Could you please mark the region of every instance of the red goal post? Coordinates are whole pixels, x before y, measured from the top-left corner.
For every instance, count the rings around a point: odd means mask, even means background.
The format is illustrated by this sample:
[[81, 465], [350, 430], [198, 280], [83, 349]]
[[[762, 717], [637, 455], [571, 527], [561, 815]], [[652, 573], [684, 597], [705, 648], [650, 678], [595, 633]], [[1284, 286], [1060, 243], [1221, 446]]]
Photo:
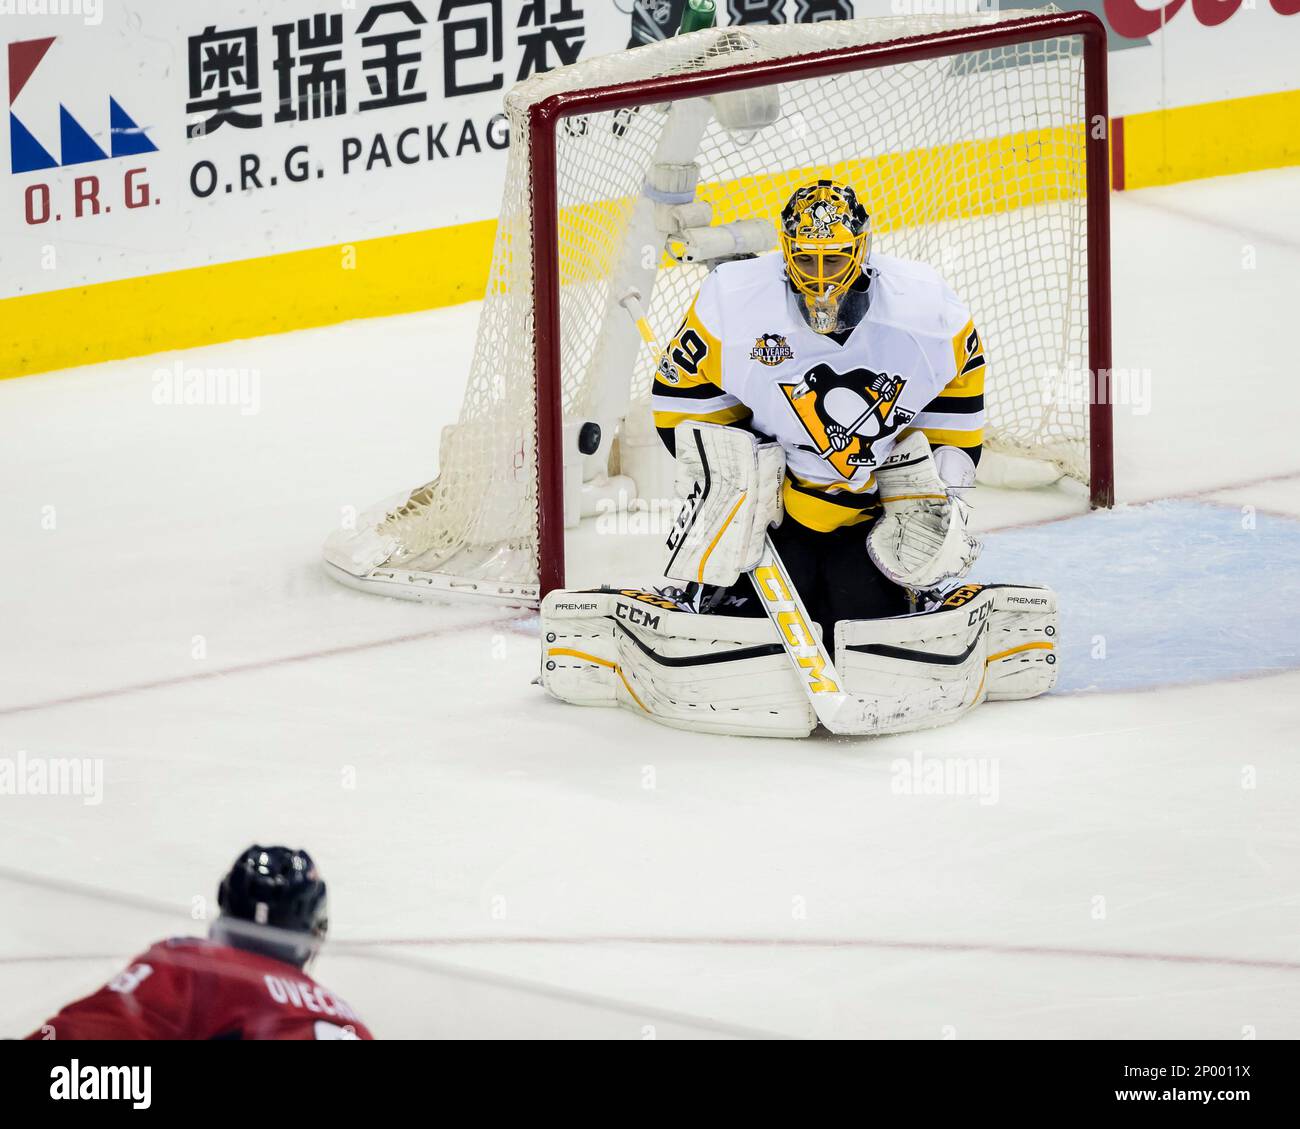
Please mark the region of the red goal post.
[[1100, 20], [1090, 12], [1061, 13], [861, 45], [801, 57], [746, 63], [695, 74], [678, 74], [598, 88], [558, 92], [533, 105], [528, 112], [528, 139], [532, 167], [533, 299], [538, 476], [538, 581], [542, 595], [565, 584], [565, 542], [562, 419], [559, 231], [556, 132], [566, 118], [754, 88], [782, 82], [814, 79], [865, 69], [1029, 43], [1049, 37], [1080, 36], [1083, 46], [1086, 165], [1088, 362], [1093, 390], [1089, 406], [1089, 494], [1092, 507], [1110, 507], [1114, 500], [1111, 409], [1107, 392], [1111, 358], [1109, 215], [1109, 136], [1106, 29]]

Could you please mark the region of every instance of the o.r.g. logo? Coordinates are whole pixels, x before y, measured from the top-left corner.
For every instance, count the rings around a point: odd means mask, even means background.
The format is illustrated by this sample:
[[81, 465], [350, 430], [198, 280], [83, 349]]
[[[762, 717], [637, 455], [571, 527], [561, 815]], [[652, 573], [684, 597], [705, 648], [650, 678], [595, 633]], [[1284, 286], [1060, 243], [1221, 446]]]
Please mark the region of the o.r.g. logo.
[[108, 95], [109, 133], [108, 152], [60, 102], [58, 158], [26, 126], [15, 109], [19, 97], [55, 42], [57, 36], [12, 43], [8, 46], [9, 80], [11, 171], [16, 174], [157, 151], [157, 147], [114, 97]]
[[[47, 57], [59, 41], [59, 36], [13, 42], [8, 45], [8, 78], [11, 174], [19, 175], [153, 153], [159, 148], [116, 97], [105, 91], [102, 117], [95, 121], [83, 115], [86, 125], [67, 108], [61, 95], [62, 81], [85, 82], [73, 66], [47, 62]], [[112, 202], [104, 198], [100, 177], [92, 172], [72, 178], [71, 197], [66, 203], [69, 219], [78, 219], [112, 211]], [[60, 183], [29, 183], [24, 193], [26, 224], [37, 225], [66, 218], [57, 197], [67, 189]], [[145, 168], [127, 169], [123, 177], [122, 202], [127, 208], [139, 208], [157, 202], [141, 179]], [[57, 137], [53, 120], [57, 105]]]

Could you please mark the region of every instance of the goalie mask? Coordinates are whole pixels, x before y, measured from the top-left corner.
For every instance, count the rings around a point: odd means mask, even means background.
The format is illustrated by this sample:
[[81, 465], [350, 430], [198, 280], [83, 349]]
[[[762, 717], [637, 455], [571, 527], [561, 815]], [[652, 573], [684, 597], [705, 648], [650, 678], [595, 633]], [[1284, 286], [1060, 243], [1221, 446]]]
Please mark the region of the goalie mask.
[[782, 210], [780, 239], [787, 279], [801, 300], [801, 309], [812, 330], [823, 334], [845, 329], [841, 308], [848, 293], [861, 276], [870, 245], [870, 217], [850, 186], [825, 178], [797, 189]]

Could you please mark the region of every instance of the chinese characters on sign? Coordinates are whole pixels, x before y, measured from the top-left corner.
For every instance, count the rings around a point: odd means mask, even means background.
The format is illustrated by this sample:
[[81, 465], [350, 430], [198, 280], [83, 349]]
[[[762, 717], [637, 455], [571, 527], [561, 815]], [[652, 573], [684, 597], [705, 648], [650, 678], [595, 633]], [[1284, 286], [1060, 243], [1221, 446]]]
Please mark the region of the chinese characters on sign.
[[[513, 28], [506, 16], [506, 0], [392, 0], [368, 6], [349, 35], [341, 15], [319, 14], [271, 26], [265, 36], [258, 27], [230, 28], [207, 27], [188, 39], [189, 138], [203, 137], [224, 126], [247, 130], [264, 125], [262, 48], [274, 55], [265, 82], [274, 85], [274, 122], [294, 122], [345, 115], [349, 109], [349, 84], [358, 113], [427, 102], [434, 82], [424, 63], [437, 35], [442, 59], [441, 90], [434, 91], [444, 99], [502, 89], [510, 82], [577, 61], [587, 42], [583, 0], [522, 0]], [[513, 37], [519, 64], [506, 68], [506, 33]]]
[[261, 99], [260, 89], [257, 28], [248, 28], [218, 33], [215, 27], [208, 27], [202, 34], [190, 37], [188, 54], [190, 99], [186, 108], [189, 113], [210, 115], [201, 123], [191, 123], [187, 131], [189, 137], [203, 136], [228, 123], [239, 128], [258, 128], [262, 123], [261, 112], [248, 112], [243, 108], [258, 105]]
[[311, 18], [274, 26], [272, 30], [276, 44], [275, 70], [278, 84], [278, 108], [275, 115], [276, 122], [323, 118], [347, 112], [345, 71], [343, 67], [343, 30], [341, 16], [319, 14]]

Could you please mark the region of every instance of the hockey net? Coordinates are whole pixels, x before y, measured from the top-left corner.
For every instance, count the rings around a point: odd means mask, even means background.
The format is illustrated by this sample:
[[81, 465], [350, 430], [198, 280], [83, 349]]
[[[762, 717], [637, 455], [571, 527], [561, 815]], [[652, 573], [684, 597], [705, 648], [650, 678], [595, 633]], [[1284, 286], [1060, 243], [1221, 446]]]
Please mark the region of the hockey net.
[[[873, 250], [929, 263], [970, 306], [988, 354], [986, 447], [1092, 485], [1093, 504], [1108, 504], [1109, 448], [1080, 377], [1107, 359], [1106, 294], [1096, 284], [1100, 232], [1097, 168], [1089, 192], [1088, 139], [1104, 121], [1104, 41], [1093, 17], [1038, 12], [890, 17], [799, 25], [718, 27], [533, 76], [506, 96], [512, 142], [492, 266], [460, 419], [441, 438], [437, 479], [362, 516], [359, 529], [332, 536], [325, 557], [339, 579], [399, 595], [435, 596], [458, 591], [526, 605], [563, 580], [563, 526], [579, 519], [581, 490], [619, 473], [634, 492], [647, 486], [627, 478], [628, 452], [642, 419], [656, 362], [619, 299], [637, 291], [656, 341], [667, 341], [713, 262], [678, 263], [664, 253], [673, 223], [705, 221], [704, 245], [754, 238], [752, 219], [774, 219], [794, 188], [814, 177], [835, 176], [853, 184], [872, 216]], [[695, 185], [670, 184], [673, 173], [694, 164]]]

